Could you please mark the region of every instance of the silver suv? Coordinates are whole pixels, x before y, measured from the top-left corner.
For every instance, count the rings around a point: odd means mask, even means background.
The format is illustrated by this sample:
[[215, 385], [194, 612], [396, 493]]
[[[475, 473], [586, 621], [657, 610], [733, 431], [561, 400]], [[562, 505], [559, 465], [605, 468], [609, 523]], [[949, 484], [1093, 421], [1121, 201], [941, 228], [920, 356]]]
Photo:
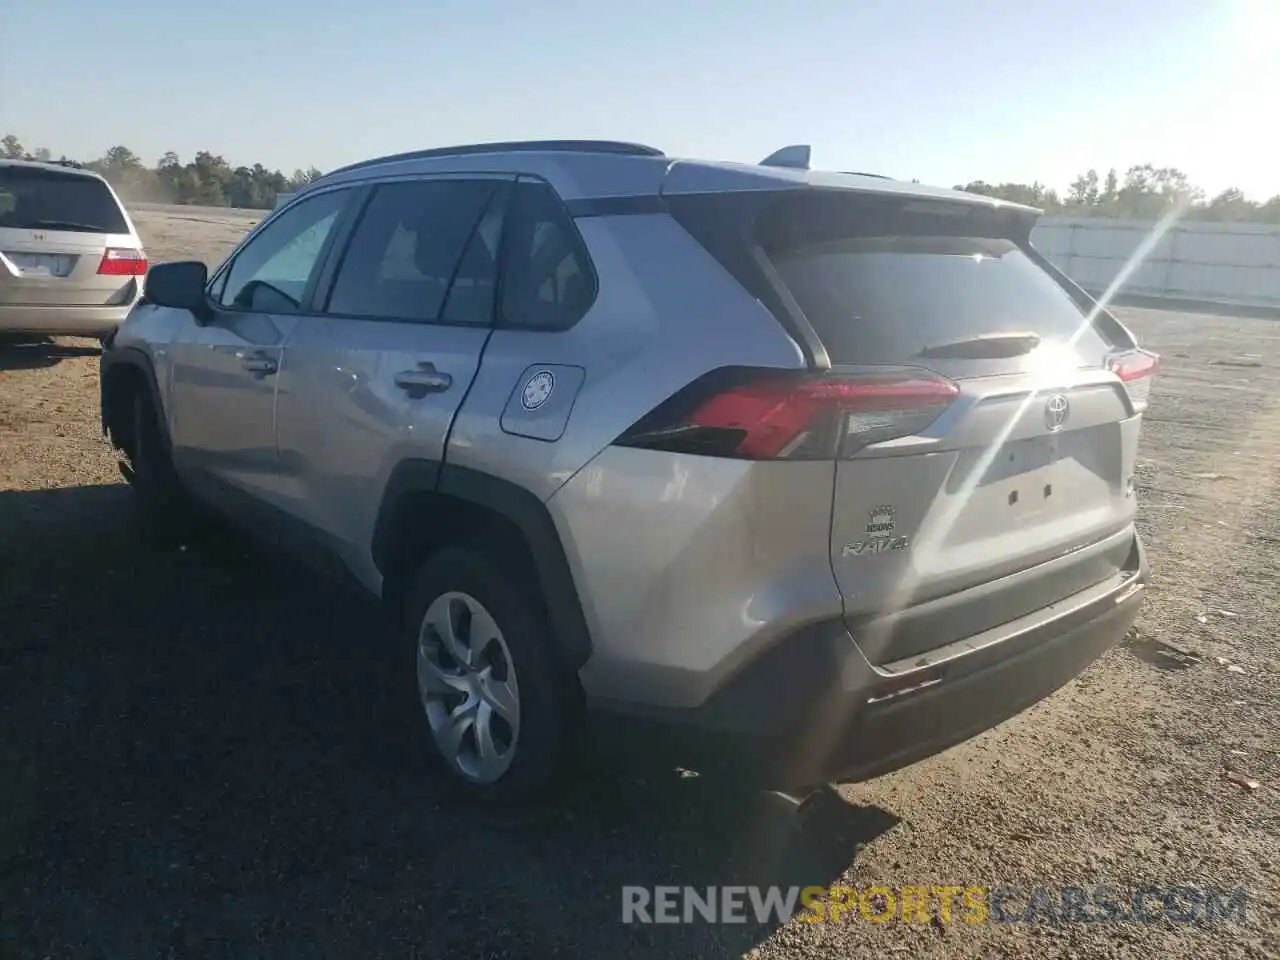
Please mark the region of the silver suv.
[[73, 165], [0, 159], [0, 334], [71, 335], [101, 337], [118, 328], [138, 299], [148, 264], [139, 236], [117, 195], [100, 175]]
[[1134, 467], [1141, 419], [1157, 359], [1028, 244], [1036, 210], [872, 176], [810, 172], [805, 150], [785, 150], [759, 165], [673, 160], [652, 148], [613, 142], [482, 144], [386, 157], [338, 170], [308, 187], [263, 221], [214, 272], [190, 261], [153, 267], [146, 294], [102, 356], [102, 418], [149, 525], [168, 530], [193, 502], [239, 522], [247, 531], [350, 578], [392, 605], [406, 632], [406, 690], [414, 676], [434, 748], [459, 785], [490, 800], [525, 800], [552, 784], [584, 738], [612, 754], [740, 774], [785, 788], [877, 776], [963, 741], [1048, 695], [1122, 637], [1137, 615], [1148, 571], [1135, 525]]

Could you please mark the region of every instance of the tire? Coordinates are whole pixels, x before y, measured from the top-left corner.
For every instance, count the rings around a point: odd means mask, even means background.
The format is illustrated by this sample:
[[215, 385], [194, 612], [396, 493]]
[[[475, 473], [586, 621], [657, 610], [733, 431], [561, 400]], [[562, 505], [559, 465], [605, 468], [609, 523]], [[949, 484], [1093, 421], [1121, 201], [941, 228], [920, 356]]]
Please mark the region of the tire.
[[431, 753], [446, 772], [449, 785], [467, 801], [497, 808], [530, 810], [556, 793], [572, 760], [576, 713], [575, 680], [554, 655], [547, 618], [535, 589], [497, 564], [498, 551], [476, 546], [447, 548], [426, 561], [413, 578], [405, 607], [405, 635]]
[[130, 468], [130, 482], [133, 488], [139, 529], [145, 540], [157, 545], [166, 545], [182, 539], [191, 532], [194, 513], [173, 467], [154, 405], [146, 392], [141, 389], [134, 391], [131, 402], [130, 446], [127, 452]]

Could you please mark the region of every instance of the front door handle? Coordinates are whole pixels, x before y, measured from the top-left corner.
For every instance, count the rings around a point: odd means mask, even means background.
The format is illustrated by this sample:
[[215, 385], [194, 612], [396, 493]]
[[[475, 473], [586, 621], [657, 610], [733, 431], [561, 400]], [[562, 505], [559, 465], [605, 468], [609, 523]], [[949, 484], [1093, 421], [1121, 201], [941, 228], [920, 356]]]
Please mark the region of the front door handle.
[[403, 371], [396, 374], [394, 380], [397, 386], [404, 390], [413, 398], [420, 398], [428, 394], [443, 392], [452, 385], [452, 376], [437, 370], [430, 361], [421, 361], [416, 369]]
[[242, 368], [246, 371], [258, 375], [276, 374], [278, 368], [277, 363], [274, 359], [257, 354], [253, 355], [247, 355], [242, 353], [237, 355], [241, 361]]

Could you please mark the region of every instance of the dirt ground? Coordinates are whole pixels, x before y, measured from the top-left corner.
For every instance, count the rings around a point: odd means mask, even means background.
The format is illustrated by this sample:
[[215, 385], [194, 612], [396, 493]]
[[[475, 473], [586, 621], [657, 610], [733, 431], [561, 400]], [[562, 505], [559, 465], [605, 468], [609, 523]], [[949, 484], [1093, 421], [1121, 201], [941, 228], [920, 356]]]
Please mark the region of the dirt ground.
[[[1280, 955], [1280, 639], [1280, 489], [1280, 323], [1230, 317], [1133, 309], [1120, 313], [1165, 360], [1142, 436], [1141, 519], [1155, 578], [1136, 634], [1058, 694], [986, 735], [883, 780], [839, 788], [845, 801], [796, 834], [785, 811], [762, 796], [693, 778], [641, 782], [602, 775], [587, 778], [537, 827], [498, 828], [450, 805], [428, 769], [405, 659], [369, 606], [225, 535], [162, 555], [138, 546], [114, 456], [98, 432], [97, 347], [72, 339], [0, 350], [0, 957], [704, 957], [1259, 957]], [[620, 923], [623, 884], [1035, 885], [1247, 887], [1245, 922], [873, 923], [856, 914], [829, 924], [627, 926]], [[153, 259], [220, 258], [252, 221], [252, 214], [143, 208], [136, 217]], [[1252, 790], [1226, 778], [1232, 768], [1260, 783]]]

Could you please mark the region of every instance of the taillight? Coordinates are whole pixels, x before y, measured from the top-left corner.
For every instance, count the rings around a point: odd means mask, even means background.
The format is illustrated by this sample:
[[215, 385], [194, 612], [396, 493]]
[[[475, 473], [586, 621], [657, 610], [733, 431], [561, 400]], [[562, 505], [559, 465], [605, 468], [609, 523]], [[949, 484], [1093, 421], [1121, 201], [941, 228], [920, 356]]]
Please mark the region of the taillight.
[[148, 262], [145, 254], [141, 249], [125, 248], [107, 248], [104, 254], [97, 271], [98, 275], [113, 276], [144, 276], [148, 268]]
[[847, 456], [868, 445], [914, 434], [928, 427], [959, 394], [959, 388], [950, 380], [925, 372], [849, 376], [845, 375], [721, 370], [689, 386], [638, 422], [616, 442], [622, 445], [745, 459], [810, 459]]
[[1142, 349], [1136, 349], [1125, 353], [1113, 356], [1108, 361], [1107, 366], [1125, 385], [1128, 393], [1135, 407], [1141, 411], [1147, 404], [1154, 375], [1159, 367], [1159, 355]]

